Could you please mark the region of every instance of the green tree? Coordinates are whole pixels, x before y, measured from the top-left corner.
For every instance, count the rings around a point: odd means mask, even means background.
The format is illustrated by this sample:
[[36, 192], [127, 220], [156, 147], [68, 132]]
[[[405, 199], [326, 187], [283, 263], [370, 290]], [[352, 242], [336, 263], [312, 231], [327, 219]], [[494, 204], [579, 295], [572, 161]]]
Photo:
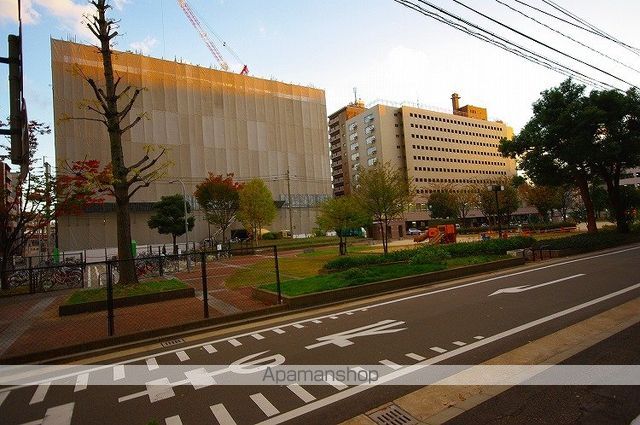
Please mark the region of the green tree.
[[536, 207], [544, 222], [550, 222], [550, 215], [554, 209], [560, 209], [560, 205], [558, 195], [558, 188], [547, 186], [525, 184], [519, 187], [520, 192], [525, 201], [530, 205]]
[[533, 104], [533, 116], [518, 135], [511, 141], [505, 139], [501, 141], [500, 151], [505, 155], [518, 159], [520, 167], [534, 184], [541, 185], [558, 186], [571, 180], [578, 189], [587, 213], [587, 227], [590, 232], [596, 232], [594, 209], [589, 190], [589, 182], [593, 174], [592, 159], [596, 153], [592, 142], [597, 125], [590, 117], [585, 105], [584, 86], [575, 84], [570, 80], [566, 80], [557, 87], [542, 92], [540, 99]]
[[277, 212], [273, 199], [272, 194], [265, 184], [261, 179], [255, 178], [245, 184], [239, 194], [239, 210], [237, 216], [240, 221], [245, 225], [245, 227], [252, 230], [254, 242], [257, 242], [262, 227], [270, 225], [275, 218]]
[[[116, 211], [118, 259], [123, 260], [132, 260], [131, 244], [130, 200], [136, 193], [164, 176], [170, 162], [158, 163], [165, 153], [165, 149], [160, 149], [159, 153], [155, 153], [152, 147], [145, 148], [145, 154], [138, 160], [127, 166], [122, 143], [122, 136], [142, 120], [143, 114], [131, 118], [130, 113], [143, 90], [129, 85], [121, 86], [122, 78], [114, 72], [113, 55], [112, 47], [114, 38], [118, 36], [118, 21], [107, 17], [107, 12], [111, 7], [108, 0], [91, 0], [90, 3], [95, 10], [94, 14], [85, 16], [87, 27], [98, 40], [98, 51], [102, 59], [103, 83], [95, 75], [94, 65], [76, 64], [74, 71], [79, 73], [92, 89], [95, 99], [84, 104], [83, 108], [95, 116], [85, 117], [71, 117], [67, 118], [98, 122], [104, 125], [108, 133], [111, 159], [112, 178], [109, 193], [115, 199]], [[122, 261], [119, 276], [119, 283], [126, 284], [138, 282], [134, 261]]]
[[477, 207], [478, 201], [478, 192], [473, 185], [464, 185], [459, 188], [454, 194], [455, 198], [456, 197], [458, 209], [459, 214], [458, 215], [462, 220], [462, 225], [466, 227], [466, 220], [467, 216], [471, 210]]
[[587, 100], [586, 110], [592, 120], [598, 126], [593, 135], [593, 142], [596, 153], [591, 159], [595, 170], [605, 183], [612, 215], [615, 221], [619, 232], [629, 232], [629, 217], [622, 199], [620, 180], [621, 173], [625, 170], [640, 165], [640, 95], [635, 88], [629, 90], [626, 94], [615, 90], [591, 92]]
[[520, 201], [517, 189], [511, 185], [509, 180], [505, 179], [497, 184], [504, 186], [502, 191], [498, 191], [498, 198], [499, 210], [496, 210], [496, 196], [494, 191], [487, 188], [487, 186], [481, 186], [478, 206], [486, 218], [496, 226], [499, 219], [501, 223], [505, 221], [508, 223], [512, 214], [520, 207]]
[[432, 218], [439, 218], [443, 219], [452, 218], [458, 218], [459, 208], [458, 200], [454, 194], [445, 190], [441, 190], [430, 195], [428, 201], [428, 207]]
[[359, 174], [358, 184], [354, 192], [354, 197], [364, 211], [376, 221], [380, 227], [382, 237], [384, 254], [388, 254], [388, 228], [391, 221], [401, 218], [411, 202], [414, 195], [413, 191], [404, 172], [399, 169], [394, 169], [388, 162], [383, 165], [377, 165], [364, 170]]
[[[162, 196], [160, 201], [153, 205], [154, 214], [149, 218], [148, 223], [149, 228], [154, 229], [158, 229], [159, 234], [171, 234], [173, 239], [173, 245], [174, 253], [177, 253], [177, 249], [176, 238], [181, 235], [185, 234], [185, 202], [184, 197], [180, 194], [174, 194], [176, 195]], [[193, 216], [187, 216], [187, 222], [188, 230], [192, 230], [194, 226], [195, 220]], [[187, 213], [191, 212], [190, 206], [187, 202]]]
[[226, 230], [233, 222], [240, 206], [240, 198], [239, 193], [242, 188], [242, 184], [233, 181], [233, 174], [229, 174], [225, 177], [209, 173], [209, 177], [196, 186], [196, 190], [194, 194], [197, 201], [204, 212], [207, 221], [219, 227], [222, 233], [222, 238], [223, 244], [226, 240]]
[[334, 229], [339, 237], [339, 254], [344, 256], [347, 252], [347, 248], [346, 239], [348, 230], [366, 225], [370, 221], [370, 217], [366, 212], [361, 209], [360, 205], [349, 196], [340, 196], [342, 197], [332, 198], [327, 200], [320, 205], [320, 210], [317, 219], [317, 224], [324, 229]]

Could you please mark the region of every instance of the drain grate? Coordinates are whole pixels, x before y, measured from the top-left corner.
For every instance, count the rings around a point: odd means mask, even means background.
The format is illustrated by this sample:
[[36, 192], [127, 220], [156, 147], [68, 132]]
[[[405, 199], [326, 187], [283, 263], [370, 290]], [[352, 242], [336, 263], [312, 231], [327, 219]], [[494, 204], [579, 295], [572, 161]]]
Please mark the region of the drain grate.
[[161, 345], [162, 347], [166, 347], [176, 345], [185, 342], [184, 339], [180, 338], [172, 340], [162, 342]]
[[418, 425], [421, 423], [395, 404], [392, 404], [388, 406], [371, 413], [367, 415], [375, 422], [380, 425]]

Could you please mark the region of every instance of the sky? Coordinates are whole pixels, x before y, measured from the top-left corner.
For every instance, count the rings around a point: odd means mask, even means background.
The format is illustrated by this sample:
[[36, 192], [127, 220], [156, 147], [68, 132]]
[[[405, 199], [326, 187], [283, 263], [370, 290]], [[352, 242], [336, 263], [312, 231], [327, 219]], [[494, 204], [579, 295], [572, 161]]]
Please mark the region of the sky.
[[[501, 119], [518, 131], [531, 118], [531, 106], [543, 90], [556, 86], [567, 77], [527, 61], [407, 8], [392, 0], [188, 0], [233, 71], [240, 72], [242, 67], [216, 37], [222, 38], [249, 67], [251, 75], [325, 89], [328, 114], [354, 100], [354, 91], [368, 105], [374, 102], [412, 102], [428, 109], [450, 112], [452, 92], [460, 93], [461, 105], [470, 104], [488, 108], [489, 119]], [[546, 48], [462, 7], [453, 0], [428, 0], [433, 4], [585, 74], [623, 90], [640, 83], [640, 54], [537, 12], [514, 0], [459, 0], [483, 13], [583, 62], [578, 62]], [[50, 37], [94, 44], [95, 40], [83, 23], [83, 15], [91, 10], [86, 0], [22, 0], [23, 15], [25, 92], [30, 117], [54, 127], [51, 92]], [[175, 0], [111, 0], [113, 17], [121, 21], [115, 49], [141, 52], [150, 56], [208, 66], [219, 66]], [[621, 41], [636, 47], [640, 44], [640, 0], [553, 0], [559, 5]], [[6, 35], [17, 32], [17, 0], [0, 0], [0, 56], [7, 56]], [[53, 135], [41, 138], [38, 154], [54, 164], [55, 150]], [[578, 44], [509, 9], [500, 2], [518, 9], [582, 43]], [[8, 116], [8, 84], [0, 84], [0, 117]], [[542, 0], [519, 0], [525, 3], [566, 18]], [[0, 65], [0, 80], [7, 82], [7, 65]], [[614, 76], [606, 75], [593, 66]]]

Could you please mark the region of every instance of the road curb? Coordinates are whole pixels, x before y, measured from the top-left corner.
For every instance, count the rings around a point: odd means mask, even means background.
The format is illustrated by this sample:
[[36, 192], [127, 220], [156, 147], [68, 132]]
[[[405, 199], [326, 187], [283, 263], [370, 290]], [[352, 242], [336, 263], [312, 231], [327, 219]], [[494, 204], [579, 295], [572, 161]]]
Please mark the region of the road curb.
[[[538, 364], [553, 365], [558, 364], [633, 325], [640, 322], [640, 317], [637, 313], [640, 309], [640, 297], [546, 336], [486, 361], [482, 365]], [[394, 404], [413, 417], [418, 424], [431, 425], [442, 424], [513, 387], [511, 386], [441, 386], [434, 384], [420, 389], [344, 422], [340, 425], [373, 425], [377, 424], [369, 416]]]

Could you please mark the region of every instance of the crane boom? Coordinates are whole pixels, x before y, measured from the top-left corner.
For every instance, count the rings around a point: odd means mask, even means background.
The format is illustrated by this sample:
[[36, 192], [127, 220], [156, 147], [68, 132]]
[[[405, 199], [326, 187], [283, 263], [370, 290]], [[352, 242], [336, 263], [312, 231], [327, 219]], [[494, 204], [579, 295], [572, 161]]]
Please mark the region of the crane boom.
[[[199, 19], [186, 0], [177, 0], [179, 5], [204, 42], [206, 46], [220, 65], [223, 70], [227, 71], [229, 67], [214, 42], [210, 38], [207, 32], [203, 27]], [[248, 66], [244, 64], [240, 74], [247, 75], [249, 72]], [[232, 52], [235, 58], [239, 60], [237, 54], [228, 46], [223, 41], [223, 45]]]

